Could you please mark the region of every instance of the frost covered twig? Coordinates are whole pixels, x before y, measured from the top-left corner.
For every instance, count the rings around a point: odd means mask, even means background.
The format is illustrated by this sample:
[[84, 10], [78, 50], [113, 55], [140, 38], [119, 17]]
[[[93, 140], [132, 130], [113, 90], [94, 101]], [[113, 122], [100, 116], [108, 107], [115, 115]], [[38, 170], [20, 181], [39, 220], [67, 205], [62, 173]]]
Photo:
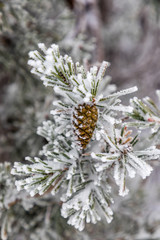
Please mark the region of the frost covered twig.
[[[159, 143], [160, 129], [160, 110], [159, 108], [150, 97], [146, 97], [141, 100], [135, 97], [134, 98], [130, 100], [131, 106], [133, 107], [133, 111], [128, 114], [133, 120], [128, 124], [130, 126], [137, 127], [140, 129], [144, 129], [149, 128], [151, 129], [151, 133], [149, 137], [150, 140], [157, 144]], [[160, 91], [158, 90], [157, 89], [156, 93], [158, 97], [159, 101], [160, 99]]]

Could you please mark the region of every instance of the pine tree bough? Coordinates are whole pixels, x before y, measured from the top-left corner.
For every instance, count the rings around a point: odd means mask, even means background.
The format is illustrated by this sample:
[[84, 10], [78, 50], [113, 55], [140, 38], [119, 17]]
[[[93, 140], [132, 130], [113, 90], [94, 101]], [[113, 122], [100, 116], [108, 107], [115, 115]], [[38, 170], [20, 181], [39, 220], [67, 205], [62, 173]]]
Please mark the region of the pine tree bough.
[[[109, 224], [113, 217], [113, 213], [111, 209], [113, 202], [111, 195], [111, 189], [108, 172], [114, 177], [115, 181], [119, 188], [119, 195], [124, 196], [129, 192], [127, 185], [127, 177], [134, 178], [138, 173], [143, 179], [150, 175], [152, 168], [146, 161], [160, 158], [160, 150], [153, 145], [155, 141], [150, 141], [150, 145], [145, 149], [140, 149], [137, 143], [141, 136], [140, 129], [148, 127], [153, 131], [151, 135], [159, 134], [160, 130], [160, 112], [150, 99], [141, 101], [134, 97], [131, 101], [130, 105], [126, 106], [121, 103], [120, 97], [137, 91], [137, 86], [117, 92], [112, 92], [116, 89], [108, 82], [108, 78], [104, 76], [109, 63], [104, 61], [99, 69], [95, 65], [88, 71], [82, 66], [78, 62], [74, 64], [72, 60], [68, 55], [62, 56], [57, 45], [53, 44], [48, 50], [43, 43], [39, 44], [40, 52], [36, 50], [29, 53], [30, 59], [28, 63], [32, 68], [31, 72], [39, 76], [45, 86], [51, 86], [57, 93], [61, 95], [63, 100], [54, 102], [54, 108], [51, 112], [52, 117], [51, 120], [43, 122], [43, 126], [38, 127], [37, 133], [45, 138], [48, 142], [40, 152], [44, 159], [37, 157], [33, 158], [27, 157], [26, 159], [30, 164], [15, 163], [11, 173], [23, 177], [15, 182], [18, 190], [24, 189], [32, 196], [38, 194], [43, 196], [50, 191], [54, 196], [61, 188], [61, 192], [62, 209], [61, 213], [63, 217], [68, 218], [68, 223], [72, 225], [80, 231], [84, 229], [86, 222], [96, 223], [104, 216]], [[134, 135], [131, 130], [130, 126], [134, 127]]]

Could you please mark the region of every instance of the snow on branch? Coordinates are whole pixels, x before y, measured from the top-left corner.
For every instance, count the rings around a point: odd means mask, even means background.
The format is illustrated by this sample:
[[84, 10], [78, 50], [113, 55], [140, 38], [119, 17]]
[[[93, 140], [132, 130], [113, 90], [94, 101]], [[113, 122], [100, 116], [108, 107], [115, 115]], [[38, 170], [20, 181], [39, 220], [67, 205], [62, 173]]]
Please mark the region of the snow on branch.
[[90, 224], [90, 222], [94, 224], [101, 220], [101, 215], [99, 214], [100, 210], [104, 215], [108, 223], [110, 223], [111, 222], [113, 217], [112, 218], [113, 213], [110, 207], [111, 200], [108, 196], [104, 196], [104, 193], [102, 188], [100, 187], [96, 187], [90, 183], [79, 193], [79, 192], [72, 198], [65, 202], [62, 206], [62, 210], [61, 212], [63, 217], [68, 218], [68, 223], [76, 228], [81, 231], [83, 230], [85, 226], [85, 222]]
[[115, 129], [113, 125], [113, 130], [114, 134], [110, 137], [107, 132], [103, 131], [102, 134], [104, 138], [107, 142], [109, 146], [108, 147], [108, 151], [105, 153], [92, 153], [91, 155], [93, 159], [99, 160], [99, 162], [95, 164], [95, 167], [98, 172], [104, 171], [109, 168], [114, 169], [113, 175], [116, 183], [119, 187], [119, 195], [123, 196], [127, 195], [129, 191], [127, 187], [126, 188], [126, 184], [127, 174], [131, 178], [135, 177], [136, 173], [140, 175], [144, 179], [152, 173], [152, 168], [145, 160], [156, 159], [160, 157], [160, 151], [154, 147], [140, 151], [134, 151], [134, 146], [138, 140], [138, 136], [132, 137], [129, 135], [133, 132], [125, 127], [121, 129]]

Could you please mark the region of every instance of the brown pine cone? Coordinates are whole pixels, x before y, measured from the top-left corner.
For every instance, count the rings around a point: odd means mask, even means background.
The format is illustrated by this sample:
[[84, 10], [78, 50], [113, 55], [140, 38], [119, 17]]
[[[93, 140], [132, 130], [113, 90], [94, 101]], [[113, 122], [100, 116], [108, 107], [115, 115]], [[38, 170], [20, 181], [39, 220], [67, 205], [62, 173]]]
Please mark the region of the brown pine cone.
[[92, 137], [98, 118], [98, 111], [96, 106], [94, 105], [96, 104], [90, 104], [82, 103], [84, 104], [80, 104], [76, 107], [75, 108], [73, 115], [73, 119], [74, 133], [76, 137], [77, 141], [81, 148], [81, 149], [85, 149], [87, 145], [90, 141]]

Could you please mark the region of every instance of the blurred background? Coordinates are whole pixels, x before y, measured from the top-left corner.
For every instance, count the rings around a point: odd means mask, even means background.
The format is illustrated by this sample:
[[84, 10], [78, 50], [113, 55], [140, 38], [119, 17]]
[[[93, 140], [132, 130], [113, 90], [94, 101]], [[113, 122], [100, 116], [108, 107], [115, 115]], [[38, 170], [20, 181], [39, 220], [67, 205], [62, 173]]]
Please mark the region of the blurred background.
[[[61, 53], [71, 55], [73, 59], [89, 67], [93, 64], [99, 66], [100, 62], [104, 60], [111, 62], [111, 66], [108, 70], [108, 74], [112, 76], [112, 83], [116, 83], [118, 90], [137, 85], [139, 89], [137, 96], [141, 98], [147, 96], [151, 97], [156, 103], [157, 101], [155, 90], [160, 88], [160, 0], [50, 0], [40, 1], [42, 0], [0, 0], [0, 162], [7, 162], [23, 161], [26, 155], [35, 156], [44, 144], [44, 140], [36, 134], [37, 127], [42, 124], [43, 120], [49, 119], [49, 114], [53, 100], [58, 97], [53, 93], [52, 89], [45, 88], [39, 80], [35, 76], [30, 73], [30, 69], [27, 64], [29, 51], [36, 49], [39, 42], [44, 42], [48, 48], [53, 43], [57, 43], [60, 47]], [[95, 226], [88, 225], [86, 232], [79, 236], [78, 232], [70, 228], [65, 234], [63, 229], [67, 228], [65, 220], [60, 220], [61, 227], [54, 226], [61, 236], [63, 234], [62, 239], [123, 240], [137, 239], [141, 240], [160, 239], [160, 167], [157, 165], [150, 178], [143, 182], [138, 179], [131, 183], [131, 192], [129, 196], [122, 199], [118, 197], [115, 200], [115, 220], [109, 225], [103, 221]], [[74, 238], [70, 237], [74, 231]], [[50, 237], [49, 239], [59, 239]]]

